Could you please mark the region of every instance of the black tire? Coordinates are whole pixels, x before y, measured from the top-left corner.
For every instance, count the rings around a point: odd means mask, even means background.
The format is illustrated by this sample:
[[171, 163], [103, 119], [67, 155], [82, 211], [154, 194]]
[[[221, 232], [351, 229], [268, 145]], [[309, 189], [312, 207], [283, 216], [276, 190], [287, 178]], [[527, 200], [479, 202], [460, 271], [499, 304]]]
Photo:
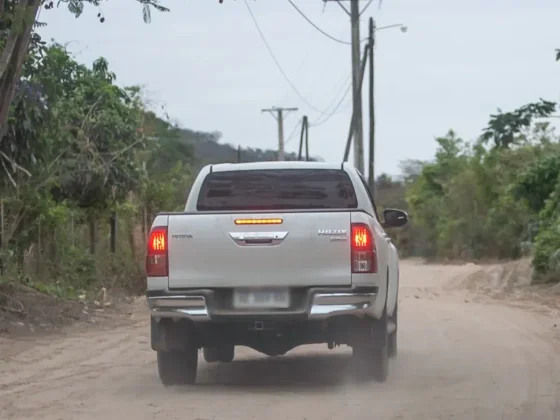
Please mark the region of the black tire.
[[227, 346], [223, 346], [218, 349], [218, 360], [223, 363], [229, 363], [233, 361], [234, 360], [235, 352], [235, 346], [233, 345], [225, 345]]
[[355, 370], [359, 378], [364, 379], [374, 379], [379, 382], [384, 382], [387, 380], [389, 371], [389, 340], [387, 328], [387, 315], [385, 309], [383, 315], [380, 320], [369, 320], [370, 326], [363, 334], [353, 347], [353, 357], [355, 366]]
[[398, 302], [395, 307], [394, 312], [391, 318], [392, 321], [395, 325], [395, 330], [389, 335], [388, 340], [388, 349], [389, 357], [393, 358], [397, 356], [398, 348], [397, 338], [398, 332]]
[[374, 347], [373, 352], [372, 375], [375, 380], [379, 382], [384, 382], [387, 380], [389, 372], [389, 357], [388, 340], [386, 340], [385, 345], [376, 347]]
[[185, 385], [194, 384], [197, 376], [198, 360], [198, 349], [195, 347], [190, 347], [186, 350], [158, 351], [157, 354], [158, 370], [160, 379], [164, 386]]

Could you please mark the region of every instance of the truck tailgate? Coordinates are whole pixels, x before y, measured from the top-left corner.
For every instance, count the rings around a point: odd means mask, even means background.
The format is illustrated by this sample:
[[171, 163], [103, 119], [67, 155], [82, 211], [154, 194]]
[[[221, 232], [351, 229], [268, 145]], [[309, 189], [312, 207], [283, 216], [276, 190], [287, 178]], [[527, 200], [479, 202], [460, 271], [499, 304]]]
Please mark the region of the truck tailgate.
[[[169, 257], [169, 288], [211, 287], [308, 286], [345, 286], [351, 284], [350, 248], [349, 235], [351, 211], [334, 212], [291, 212], [240, 214], [220, 214], [170, 215], [168, 222]], [[243, 219], [281, 219], [281, 224], [239, 225], [234, 222]]]

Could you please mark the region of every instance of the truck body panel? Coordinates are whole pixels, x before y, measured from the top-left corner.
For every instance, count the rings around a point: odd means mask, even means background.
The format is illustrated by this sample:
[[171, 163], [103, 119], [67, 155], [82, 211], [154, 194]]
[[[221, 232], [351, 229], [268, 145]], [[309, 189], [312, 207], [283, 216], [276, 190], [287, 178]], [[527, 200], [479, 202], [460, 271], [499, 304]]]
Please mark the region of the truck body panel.
[[[170, 215], [168, 222], [169, 258], [169, 288], [259, 287], [274, 286], [292, 287], [313, 286], [343, 286], [351, 284], [350, 245], [349, 235], [351, 212], [297, 213], [279, 212], [273, 213], [211, 214], [207, 213]], [[281, 224], [237, 225], [235, 220], [257, 220], [270, 219], [282, 220]]]

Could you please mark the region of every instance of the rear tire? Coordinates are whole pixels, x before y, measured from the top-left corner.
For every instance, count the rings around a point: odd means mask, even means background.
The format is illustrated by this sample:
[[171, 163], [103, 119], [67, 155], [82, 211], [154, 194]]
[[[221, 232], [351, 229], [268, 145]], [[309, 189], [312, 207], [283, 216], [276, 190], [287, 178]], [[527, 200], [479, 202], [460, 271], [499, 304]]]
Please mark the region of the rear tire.
[[387, 380], [389, 371], [389, 355], [388, 342], [387, 340], [384, 346], [373, 348], [373, 358], [372, 375], [375, 380], [379, 382], [384, 382]]
[[388, 340], [388, 347], [389, 357], [393, 358], [397, 356], [398, 348], [397, 340], [398, 326], [398, 302], [395, 307], [393, 315], [391, 319], [395, 326], [395, 330], [389, 335]]
[[158, 370], [160, 379], [164, 386], [183, 385], [194, 384], [197, 376], [198, 360], [198, 350], [196, 347], [188, 346], [187, 350], [157, 351]]
[[387, 342], [382, 346], [375, 346], [374, 344], [355, 346], [353, 349], [353, 356], [356, 372], [359, 378], [364, 379], [373, 379], [379, 382], [384, 382], [387, 380], [389, 371], [389, 363], [388, 344]]
[[384, 382], [387, 380], [389, 371], [389, 340], [387, 328], [387, 315], [385, 309], [383, 315], [380, 320], [373, 320], [369, 321], [369, 327], [366, 331], [360, 332], [360, 336], [353, 347], [353, 361], [358, 377], [365, 379], [374, 379], [379, 382]]

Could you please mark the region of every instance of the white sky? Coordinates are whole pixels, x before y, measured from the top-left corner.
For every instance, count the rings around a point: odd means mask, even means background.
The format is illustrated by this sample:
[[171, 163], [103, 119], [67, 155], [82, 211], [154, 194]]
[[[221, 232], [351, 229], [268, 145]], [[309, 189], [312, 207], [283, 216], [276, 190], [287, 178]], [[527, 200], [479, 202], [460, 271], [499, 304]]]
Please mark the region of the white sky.
[[[376, 52], [376, 172], [398, 173], [398, 163], [406, 158], [431, 159], [435, 149], [434, 138], [452, 128], [466, 140], [475, 138], [498, 107], [508, 110], [539, 99], [559, 100], [560, 64], [554, 61], [554, 49], [560, 47], [560, 0], [384, 0], [381, 8], [374, 2], [363, 16], [361, 36], [367, 36], [367, 19], [373, 14], [379, 27], [404, 22], [410, 29], [404, 34], [395, 28], [378, 32]], [[243, 0], [199, 0], [161, 1], [171, 9], [171, 13], [152, 12], [152, 24], [144, 25], [140, 5], [133, 0], [109, 0], [101, 6], [106, 22], [98, 23], [96, 8], [90, 6], [78, 20], [64, 8], [42, 11], [39, 19], [49, 24], [40, 32], [46, 40], [53, 38], [75, 52], [79, 61], [89, 64], [100, 55], [106, 57], [119, 83], [144, 85], [154, 106], [165, 106], [171, 118], [190, 129], [223, 132], [222, 142], [262, 148], [277, 148], [277, 125], [271, 115], [259, 111], [274, 106], [299, 107], [300, 111], [287, 116], [285, 127], [287, 139], [301, 115], [308, 115], [311, 122], [320, 120], [321, 115], [306, 105], [291, 89], [269, 55], [249, 15]], [[310, 26], [285, 0], [247, 0], [282, 68], [306, 100], [318, 109], [330, 111], [341, 98], [350, 74], [350, 47], [330, 40]], [[341, 161], [351, 114], [351, 94], [338, 112], [318, 128], [310, 128], [310, 152], [327, 160]], [[331, 35], [346, 40], [350, 37], [349, 17], [333, 2], [328, 2], [324, 10], [322, 0], [293, 0], [310, 19]], [[364, 88], [364, 133], [367, 144], [367, 93]], [[288, 151], [296, 151], [298, 139], [294, 137], [286, 145]]]

